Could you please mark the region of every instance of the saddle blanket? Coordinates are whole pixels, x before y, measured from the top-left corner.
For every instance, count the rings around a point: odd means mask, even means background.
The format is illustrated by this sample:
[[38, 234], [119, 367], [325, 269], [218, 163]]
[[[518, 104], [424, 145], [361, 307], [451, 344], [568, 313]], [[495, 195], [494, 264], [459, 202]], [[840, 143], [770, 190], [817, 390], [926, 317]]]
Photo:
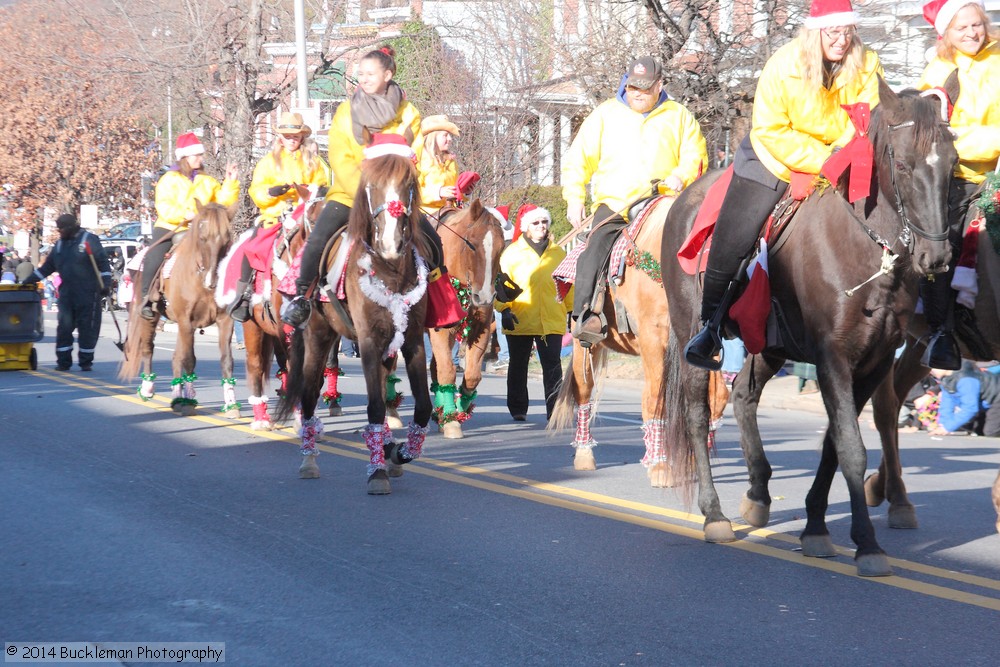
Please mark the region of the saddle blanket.
[[[134, 272], [138, 274], [142, 271], [144, 258], [149, 247], [140, 250], [125, 266], [126, 270]], [[176, 259], [176, 255], [172, 253], [165, 258], [161, 274], [161, 278], [165, 279], [169, 277]]]
[[[335, 290], [338, 300], [346, 300], [345, 286], [347, 267], [346, 259], [353, 245], [353, 241], [345, 234], [338, 251], [330, 272], [327, 276], [327, 283], [335, 282]], [[296, 254], [290, 266], [278, 285], [278, 292], [291, 296], [296, 294], [296, 281], [301, 271], [301, 258], [305, 245]], [[318, 301], [323, 302], [330, 302], [326, 289], [319, 290]]]

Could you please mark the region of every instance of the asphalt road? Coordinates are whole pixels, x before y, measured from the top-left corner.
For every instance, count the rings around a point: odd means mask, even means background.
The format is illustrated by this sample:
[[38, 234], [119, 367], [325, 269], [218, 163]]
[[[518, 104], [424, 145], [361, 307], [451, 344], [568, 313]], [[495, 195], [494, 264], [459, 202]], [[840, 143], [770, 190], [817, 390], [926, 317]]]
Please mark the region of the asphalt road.
[[[1000, 541], [988, 492], [1000, 463], [999, 441], [981, 438], [931, 439], [922, 433], [902, 436], [906, 480], [922, 525], [917, 531], [889, 530], [884, 506], [871, 511], [881, 544], [892, 557], [896, 576], [865, 580], [854, 575], [845, 484], [838, 476], [831, 499], [830, 528], [842, 557], [808, 560], [796, 552], [805, 495], [813, 476], [824, 419], [812, 411], [764, 409], [760, 421], [774, 467], [772, 523], [766, 530], [741, 529], [732, 546], [703, 543], [700, 516], [673, 491], [649, 488], [642, 467], [637, 384], [615, 383], [606, 387], [596, 428], [598, 471], [585, 474], [572, 470], [570, 434], [551, 437], [545, 432], [540, 383], [531, 384], [533, 406], [527, 423], [513, 423], [503, 407], [504, 378], [488, 375], [464, 441], [429, 436], [424, 458], [393, 483], [392, 496], [370, 498], [365, 492], [364, 408], [357, 360], [345, 360], [345, 417], [326, 420], [320, 480], [299, 480], [296, 435], [289, 429], [263, 434], [218, 416], [222, 400], [214, 341], [199, 343], [199, 414], [179, 418], [169, 410], [169, 379], [160, 379], [156, 399], [146, 404], [114, 376], [113, 330], [105, 326], [94, 373], [52, 371], [54, 320], [48, 316], [48, 338], [38, 345], [40, 370], [0, 372], [0, 531], [0, 636], [6, 642], [226, 642], [226, 662], [238, 665], [995, 665], [1000, 647]], [[732, 418], [727, 416], [714, 469], [724, 509], [734, 518], [747, 481]], [[160, 335], [156, 368], [160, 378], [169, 378], [170, 335]], [[879, 457], [874, 433], [865, 429], [871, 469]], [[238, 395], [246, 402], [240, 361]]]

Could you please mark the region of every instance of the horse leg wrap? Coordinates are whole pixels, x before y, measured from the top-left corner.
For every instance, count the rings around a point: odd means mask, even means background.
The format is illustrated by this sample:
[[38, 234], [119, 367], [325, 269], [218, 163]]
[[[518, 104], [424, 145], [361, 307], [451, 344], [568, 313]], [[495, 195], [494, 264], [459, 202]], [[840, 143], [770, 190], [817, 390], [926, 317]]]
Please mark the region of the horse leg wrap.
[[248, 397], [248, 401], [252, 407], [253, 413], [253, 419], [251, 425], [251, 429], [269, 426], [272, 422], [267, 409], [268, 396], [264, 395], [259, 396], [252, 396]]
[[137, 392], [138, 395], [144, 402], [152, 399], [155, 393], [154, 382], [156, 378], [156, 373], [140, 373], [141, 383]]
[[227, 412], [232, 409], [239, 410], [241, 406], [236, 399], [235, 387], [236, 379], [234, 378], [222, 378], [221, 383], [223, 390], [223, 404], [222, 412]]
[[407, 440], [404, 449], [403, 456], [407, 457], [411, 460], [415, 460], [421, 456], [423, 447], [428, 429], [427, 427], [423, 427], [411, 422], [408, 428]]
[[456, 404], [455, 399], [456, 387], [453, 383], [448, 385], [437, 385], [434, 394], [434, 406], [441, 408], [442, 413], [446, 415], [456, 411]]
[[316, 440], [323, 434], [323, 422], [317, 417], [314, 416], [304, 421], [300, 432], [302, 441], [300, 451], [303, 456], [313, 455], [319, 455], [316, 446]]
[[471, 393], [466, 393], [466, 389], [464, 386], [460, 388], [459, 403], [459, 410], [464, 413], [471, 414], [473, 410], [478, 393], [476, 390], [471, 390]]
[[385, 441], [385, 429], [383, 425], [369, 424], [361, 431], [366, 445], [370, 452], [370, 464], [368, 465], [367, 472], [368, 477], [374, 474], [377, 470], [386, 468], [384, 447]]
[[591, 434], [590, 427], [592, 412], [592, 403], [588, 403], [577, 406], [576, 411], [576, 428], [575, 437], [572, 445], [576, 448], [591, 448], [597, 444]]
[[340, 404], [342, 395], [338, 390], [338, 383], [339, 377], [345, 373], [338, 367], [329, 367], [324, 370], [324, 376], [326, 379], [326, 389], [322, 395], [322, 399], [326, 405], [335, 404]]
[[389, 374], [386, 379], [386, 398], [385, 402], [387, 407], [392, 408], [398, 408], [404, 395], [396, 389], [396, 385], [401, 381], [400, 378], [393, 374]]
[[648, 467], [667, 461], [664, 432], [665, 420], [652, 419], [645, 422], [642, 427], [644, 434], [644, 443], [646, 447], [646, 452], [641, 462], [643, 466]]
[[282, 370], [277, 371], [276, 376], [280, 381], [280, 385], [278, 391], [279, 395], [282, 396], [286, 395], [287, 391], [287, 380], [288, 374], [284, 369], [280, 369]]

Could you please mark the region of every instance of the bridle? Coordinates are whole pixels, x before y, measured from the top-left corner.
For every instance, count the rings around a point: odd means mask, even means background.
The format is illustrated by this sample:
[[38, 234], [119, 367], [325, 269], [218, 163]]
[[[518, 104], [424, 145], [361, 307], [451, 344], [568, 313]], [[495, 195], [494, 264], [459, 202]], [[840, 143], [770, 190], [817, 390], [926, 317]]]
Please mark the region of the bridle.
[[[411, 213], [414, 195], [414, 190], [411, 184], [408, 194], [408, 202], [404, 205], [401, 200], [388, 200], [384, 201], [376, 208], [372, 209], [371, 184], [367, 182], [365, 189], [368, 206], [373, 222], [383, 213], [387, 213], [399, 220], [408, 218]], [[373, 240], [375, 244], [379, 243], [381, 235], [381, 230], [378, 225], [374, 225]], [[406, 226], [406, 232], [403, 237], [404, 243], [409, 243], [412, 238], [412, 225]]]

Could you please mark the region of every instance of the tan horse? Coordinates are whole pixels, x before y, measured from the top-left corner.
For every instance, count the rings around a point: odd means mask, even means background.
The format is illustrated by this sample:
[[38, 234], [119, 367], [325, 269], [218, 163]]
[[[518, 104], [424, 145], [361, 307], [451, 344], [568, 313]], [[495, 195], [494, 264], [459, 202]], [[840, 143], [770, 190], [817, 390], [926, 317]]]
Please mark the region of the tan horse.
[[[661, 240], [663, 225], [674, 198], [663, 197], [654, 201], [626, 257], [626, 266], [619, 284], [612, 284], [606, 293], [603, 312], [608, 322], [608, 337], [587, 349], [574, 340], [571, 364], [566, 371], [549, 428], [555, 430], [569, 428], [575, 416], [574, 468], [585, 471], [597, 469], [592, 447], [597, 444], [589, 430], [596, 411], [595, 391], [603, 380], [609, 351], [641, 357], [644, 374], [642, 401], [643, 428], [646, 453], [642, 460], [652, 487], [674, 486], [667, 461], [662, 424], [663, 416], [656, 406], [663, 389], [661, 382], [663, 362], [666, 354], [670, 324], [668, 305], [660, 278]], [[727, 403], [729, 392], [720, 373], [712, 373], [709, 388], [712, 422], [719, 420]]]
[[225, 417], [238, 418], [240, 409], [235, 397], [235, 383], [231, 342], [234, 325], [232, 319], [216, 304], [214, 292], [218, 278], [217, 269], [231, 242], [230, 209], [214, 203], [202, 206], [199, 202], [196, 215], [187, 231], [174, 237], [179, 238], [172, 252], [176, 257], [169, 277], [161, 282], [161, 292], [167, 303], [155, 303], [156, 320], [147, 320], [141, 316], [142, 297], [134, 298], [131, 305], [124, 359], [119, 366], [118, 377], [125, 381], [141, 373], [142, 382], [138, 394], [146, 401], [153, 397], [155, 376], [152, 372], [152, 359], [157, 325], [161, 316], [165, 316], [178, 325], [177, 342], [172, 361], [172, 409], [184, 415], [194, 414], [197, 403], [194, 386], [195, 374], [194, 331], [213, 325], [218, 327]]
[[[498, 220], [476, 198], [470, 206], [447, 216], [436, 225], [442, 243], [445, 264], [457, 288], [463, 308], [467, 310], [467, 318], [450, 329], [428, 329], [433, 354], [431, 369], [435, 408], [434, 416], [445, 438], [463, 438], [461, 423], [470, 417], [482, 375], [482, 361], [490, 341], [496, 276], [499, 268], [499, 259], [504, 247], [503, 231]], [[457, 373], [451, 354], [456, 340], [461, 340], [466, 349], [462, 386], [456, 386]]]

